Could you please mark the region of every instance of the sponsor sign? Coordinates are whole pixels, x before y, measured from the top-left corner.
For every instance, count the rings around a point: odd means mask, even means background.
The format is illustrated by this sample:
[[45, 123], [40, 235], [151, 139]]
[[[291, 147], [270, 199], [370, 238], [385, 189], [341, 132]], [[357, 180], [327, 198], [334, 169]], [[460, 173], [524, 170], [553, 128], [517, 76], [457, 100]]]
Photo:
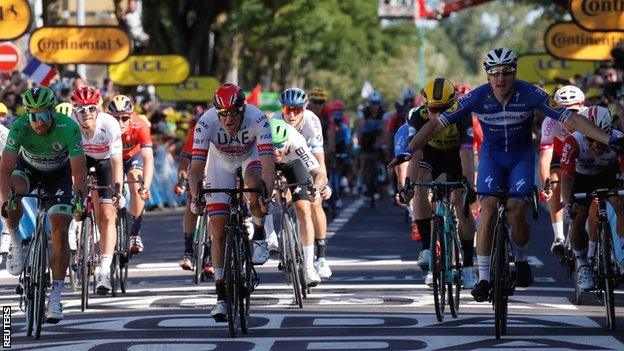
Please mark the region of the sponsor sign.
[[13, 40], [18, 38], [24, 34], [28, 30], [32, 17], [32, 13], [28, 1], [24, 0], [0, 0], [0, 40]]
[[120, 85], [135, 85], [152, 84], [156, 85], [161, 84], [178, 84], [182, 83], [187, 79], [190, 69], [189, 64], [185, 57], [178, 55], [131, 55], [127, 59], [120, 63], [108, 66], [108, 73], [111, 80]]
[[575, 22], [580, 26], [587, 30], [618, 31], [624, 29], [624, 0], [570, 0], [570, 11]]
[[597, 62], [561, 60], [545, 53], [530, 54], [520, 55], [518, 61], [517, 79], [519, 79], [534, 83], [545, 83], [554, 82], [558, 79], [567, 79], [573, 77], [578, 74], [584, 76], [593, 72], [597, 66]]
[[156, 93], [162, 100], [171, 101], [190, 101], [205, 102], [213, 99], [214, 92], [221, 84], [217, 78], [210, 76], [190, 76], [182, 83], [175, 85], [159, 85], [156, 89]]
[[545, 34], [545, 46], [548, 53], [557, 58], [572, 60], [609, 60], [612, 58], [610, 52], [620, 41], [624, 40], [624, 32], [618, 32], [614, 31], [608, 32], [588, 31], [571, 22], [557, 22], [549, 27]]
[[42, 62], [56, 64], [75, 64], [79, 63], [98, 64], [105, 64], [121, 62], [130, 54], [130, 40], [126, 32], [115, 26], [55, 26], [53, 27], [43, 27], [34, 31], [30, 38], [29, 47], [31, 54]]

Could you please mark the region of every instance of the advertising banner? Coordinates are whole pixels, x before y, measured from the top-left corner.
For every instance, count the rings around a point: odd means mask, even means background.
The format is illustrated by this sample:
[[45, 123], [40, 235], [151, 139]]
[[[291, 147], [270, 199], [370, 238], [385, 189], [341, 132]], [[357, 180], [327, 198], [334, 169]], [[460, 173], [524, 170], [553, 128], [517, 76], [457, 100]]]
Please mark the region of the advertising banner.
[[547, 52], [553, 56], [560, 59], [575, 60], [610, 60], [611, 56], [610, 52], [620, 41], [624, 40], [624, 32], [618, 32], [614, 31], [608, 32], [588, 31], [571, 22], [556, 22], [547, 29], [544, 40]]
[[156, 89], [156, 93], [160, 99], [167, 101], [183, 101], [204, 102], [212, 100], [214, 92], [221, 84], [217, 78], [210, 76], [190, 76], [182, 83], [175, 85], [159, 85]]
[[20, 37], [28, 30], [32, 17], [31, 9], [27, 0], [2, 0], [0, 3], [0, 41], [5, 40], [7, 41], [16, 39]]
[[575, 22], [580, 26], [587, 30], [612, 31], [619, 31], [624, 29], [624, 1], [620, 0], [570, 0], [570, 12]]
[[190, 70], [189, 64], [185, 57], [178, 55], [131, 55], [124, 62], [108, 66], [108, 74], [111, 80], [117, 84], [126, 86], [131, 85], [141, 85], [152, 84], [156, 85], [163, 84], [179, 84], [183, 82], [188, 78]]

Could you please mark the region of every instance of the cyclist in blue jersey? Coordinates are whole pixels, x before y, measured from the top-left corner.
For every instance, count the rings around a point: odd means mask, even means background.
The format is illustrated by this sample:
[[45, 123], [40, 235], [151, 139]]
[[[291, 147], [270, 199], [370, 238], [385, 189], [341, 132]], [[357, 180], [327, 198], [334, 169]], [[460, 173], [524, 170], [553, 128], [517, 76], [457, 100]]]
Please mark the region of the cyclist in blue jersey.
[[[624, 139], [609, 136], [583, 116], [561, 107], [541, 89], [527, 82], [516, 79], [517, 57], [512, 50], [505, 48], [496, 48], [488, 52], [483, 63], [487, 76], [487, 83], [478, 87], [460, 99], [450, 108], [442, 114], [430, 114], [430, 121], [420, 129], [409, 145], [410, 152], [419, 150], [442, 129], [459, 120], [476, 116], [483, 131], [483, 141], [478, 169], [477, 191], [494, 193], [501, 188], [513, 193], [529, 193], [534, 183], [535, 153], [531, 145], [531, 130], [535, 110], [539, 110], [547, 117], [559, 120], [568, 127], [578, 131], [599, 142], [610, 145], [620, 153], [624, 148]], [[497, 197], [486, 196], [481, 199], [481, 219], [477, 234], [477, 253], [479, 281], [471, 292], [477, 302], [487, 301], [491, 289], [490, 278], [490, 257], [497, 206]], [[529, 225], [525, 217], [528, 204], [524, 198], [510, 198], [507, 202], [509, 223], [515, 248], [516, 286], [526, 287], [532, 284], [533, 278], [527, 259], [528, 243], [530, 234]]]
[[336, 199], [335, 205], [338, 209], [342, 207], [342, 196], [344, 191], [348, 188], [351, 183], [351, 164], [350, 160], [351, 148], [351, 129], [348, 123], [348, 116], [346, 116], [344, 110], [345, 108], [342, 100], [333, 100], [328, 106], [330, 112], [330, 116], [332, 120], [329, 124], [330, 145], [331, 156], [329, 162], [331, 165], [331, 173], [337, 172], [331, 176], [337, 176], [337, 186], [334, 192]]

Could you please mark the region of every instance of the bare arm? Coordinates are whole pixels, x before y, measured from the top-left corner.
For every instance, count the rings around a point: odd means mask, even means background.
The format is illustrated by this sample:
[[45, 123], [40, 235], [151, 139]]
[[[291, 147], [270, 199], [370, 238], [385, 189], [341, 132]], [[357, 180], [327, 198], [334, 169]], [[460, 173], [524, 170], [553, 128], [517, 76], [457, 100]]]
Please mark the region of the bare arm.
[[154, 168], [154, 160], [153, 151], [151, 147], [143, 147], [140, 152], [144, 162], [143, 177], [144, 182], [144, 186], [146, 189], [150, 189], [151, 183], [153, 178]]
[[430, 116], [430, 120], [420, 129], [409, 144], [408, 148], [414, 152], [414, 151], [422, 149], [426, 144], [429, 141], [439, 132], [444, 129], [444, 125], [436, 118], [435, 119]]
[[0, 198], [2, 203], [7, 202], [9, 193], [11, 181], [10, 180], [15, 164], [17, 157], [17, 153], [8, 152], [4, 152], [0, 158]]
[[318, 152], [312, 152], [313, 156], [314, 155], [318, 162], [321, 167], [325, 173], [326, 175], [327, 173], [327, 171], [325, 163], [325, 157], [323, 152], [322, 152], [316, 151]]
[[545, 149], [540, 151], [539, 155], [538, 166], [539, 175], [542, 186], [550, 175], [550, 163], [552, 159], [553, 149], [549, 148], [550, 149]]
[[185, 157], [180, 157], [179, 159], [179, 163], [177, 171], [178, 179], [180, 179], [187, 178], [190, 164], [191, 164], [191, 160], [189, 158]]
[[117, 183], [118, 183], [123, 186], [123, 161], [121, 155], [119, 156], [111, 157], [110, 159], [112, 170], [112, 177], [113, 185]]
[[206, 165], [206, 160], [191, 160], [190, 165], [190, 169], [188, 174], [189, 182], [189, 189], [192, 199], [196, 199], [197, 190], [197, 185], [199, 181], [202, 181], [205, 175], [204, 173]]
[[397, 178], [398, 187], [401, 188], [405, 186], [405, 180], [407, 173], [408, 167], [408, 163], [402, 163], [398, 165], [394, 167], [394, 168]]
[[[83, 155], [79, 155], [70, 158], [71, 171], [73, 180], [73, 192], [77, 194], [79, 192], [85, 195], [87, 190], [86, 183], [86, 176], [87, 172], [86, 167], [86, 157]], [[4, 159], [4, 154], [2, 158]]]
[[610, 136], [601, 130], [593, 123], [588, 119], [577, 113], [572, 113], [570, 117], [565, 121], [564, 125], [568, 128], [579, 131], [586, 136], [590, 138], [598, 141], [603, 144], [608, 145]]
[[313, 178], [314, 186], [319, 189], [322, 189], [327, 183], [327, 176], [324, 170], [321, 166], [310, 171], [310, 175], [311, 174]]
[[266, 186], [267, 194], [270, 196], [273, 192], [274, 183], [275, 177], [275, 163], [273, 155], [264, 155], [260, 156], [260, 160], [262, 168], [262, 178]]
[[461, 163], [463, 177], [464, 175], [473, 189], [475, 186], [475, 182], [474, 159], [474, 154], [472, 148], [463, 148], [459, 151]]
[[563, 172], [562, 176], [561, 177], [561, 195], [564, 202], [565, 203], [569, 203], [570, 193], [571, 195], [574, 179], [574, 175], [566, 172]]

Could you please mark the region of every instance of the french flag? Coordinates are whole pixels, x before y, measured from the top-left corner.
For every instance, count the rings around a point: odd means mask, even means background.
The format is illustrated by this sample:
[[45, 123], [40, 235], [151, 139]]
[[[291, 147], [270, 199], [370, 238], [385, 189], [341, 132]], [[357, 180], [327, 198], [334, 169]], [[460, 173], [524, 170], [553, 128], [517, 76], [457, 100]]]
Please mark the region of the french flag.
[[24, 68], [23, 73], [29, 76], [29, 78], [33, 81], [38, 85], [49, 86], [51, 79], [55, 77], [59, 73], [55, 68], [44, 63], [40, 61], [34, 57], [31, 57], [26, 67]]

